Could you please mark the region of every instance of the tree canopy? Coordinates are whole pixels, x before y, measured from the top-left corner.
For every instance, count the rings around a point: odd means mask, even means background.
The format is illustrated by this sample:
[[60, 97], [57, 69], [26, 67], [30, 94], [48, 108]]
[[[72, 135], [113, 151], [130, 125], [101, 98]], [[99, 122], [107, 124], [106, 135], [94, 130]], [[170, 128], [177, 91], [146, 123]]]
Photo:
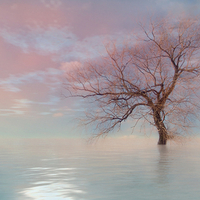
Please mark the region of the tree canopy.
[[172, 139], [179, 135], [184, 135], [192, 125], [198, 114], [199, 105], [200, 71], [200, 25], [198, 20], [193, 18], [188, 19], [184, 18], [180, 19], [167, 19], [151, 22], [147, 28], [140, 26], [144, 36], [141, 36], [141, 32], [132, 39], [133, 42], [127, 41], [120, 45], [116, 45], [112, 40], [106, 46], [106, 55], [100, 57], [92, 60], [86, 61], [80, 66], [77, 66], [66, 74], [65, 88], [70, 92], [70, 97], [78, 97], [91, 102], [90, 110], [86, 115], [86, 123], [95, 123], [98, 131], [96, 136], [106, 135], [115, 128], [121, 126], [121, 124], [129, 118], [133, 120], [133, 127], [139, 120], [143, 119], [157, 128], [159, 136], [158, 144], [166, 144], [168, 139]]

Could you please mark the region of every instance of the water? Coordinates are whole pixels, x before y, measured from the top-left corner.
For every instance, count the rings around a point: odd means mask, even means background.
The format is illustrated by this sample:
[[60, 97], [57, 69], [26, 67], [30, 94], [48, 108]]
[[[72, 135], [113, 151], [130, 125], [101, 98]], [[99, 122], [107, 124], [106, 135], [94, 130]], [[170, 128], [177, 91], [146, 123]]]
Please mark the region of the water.
[[32, 139], [16, 140], [2, 140], [0, 144], [0, 199], [3, 200], [123, 200], [121, 199], [130, 200], [186, 200], [191, 199], [196, 200], [200, 200], [200, 142], [198, 141], [180, 145], [172, 144], [162, 147], [157, 146], [155, 140], [147, 139], [144, 140], [136, 138], [137, 139], [123, 139], [119, 140], [113, 139], [109, 139], [94, 145], [88, 145], [83, 141], [60, 139], [30, 140]]

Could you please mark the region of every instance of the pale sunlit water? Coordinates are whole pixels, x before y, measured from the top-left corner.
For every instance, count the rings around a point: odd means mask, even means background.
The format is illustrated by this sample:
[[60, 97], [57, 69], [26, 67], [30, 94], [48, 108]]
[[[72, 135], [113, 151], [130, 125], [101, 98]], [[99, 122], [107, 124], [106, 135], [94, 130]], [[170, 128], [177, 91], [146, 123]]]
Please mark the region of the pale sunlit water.
[[3, 200], [170, 200], [200, 200], [200, 141], [196, 141], [183, 144], [170, 144], [161, 147], [156, 145], [156, 140], [150, 139], [139, 139], [124, 139], [118, 140], [114, 139], [110, 139], [91, 145], [87, 144], [83, 141], [60, 139], [33, 140], [29, 139], [19, 140], [2, 140], [0, 144], [0, 199]]

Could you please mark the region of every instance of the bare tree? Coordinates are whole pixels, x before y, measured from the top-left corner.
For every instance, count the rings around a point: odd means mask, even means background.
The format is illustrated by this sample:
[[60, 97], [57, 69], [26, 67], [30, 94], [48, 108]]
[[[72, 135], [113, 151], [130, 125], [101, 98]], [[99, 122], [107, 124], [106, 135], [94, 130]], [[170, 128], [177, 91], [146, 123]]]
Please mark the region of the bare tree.
[[95, 123], [98, 130], [96, 136], [105, 135], [115, 128], [121, 126], [121, 123], [127, 120], [127, 118], [133, 118], [134, 126], [140, 119], [144, 119], [157, 128], [159, 136], [158, 145], [165, 145], [168, 139], [172, 139], [177, 135], [182, 135], [186, 133], [187, 129], [191, 127], [198, 113], [199, 105], [198, 93], [200, 87], [199, 83], [200, 67], [199, 59], [200, 41], [200, 25], [197, 19], [183, 19], [177, 20], [164, 20], [157, 22], [151, 23], [147, 30], [141, 26], [144, 37], [136, 40], [132, 43], [127, 42], [122, 45], [116, 45], [111, 41], [106, 47], [107, 55], [85, 63], [81, 66], [77, 66], [66, 75], [66, 79], [65, 88], [70, 92], [70, 96], [75, 97], [79, 97], [90, 101], [92, 109], [86, 115], [87, 123]]

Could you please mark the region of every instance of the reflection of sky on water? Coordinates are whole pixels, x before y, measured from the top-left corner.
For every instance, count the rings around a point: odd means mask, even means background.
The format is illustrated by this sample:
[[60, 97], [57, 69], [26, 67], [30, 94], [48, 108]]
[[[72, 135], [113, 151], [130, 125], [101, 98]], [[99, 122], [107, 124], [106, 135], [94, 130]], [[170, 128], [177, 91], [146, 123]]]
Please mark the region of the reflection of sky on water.
[[[76, 168], [53, 168], [37, 167], [33, 167], [35, 168], [30, 168], [27, 172], [28, 177], [29, 176], [33, 176], [36, 180], [32, 182], [31, 186], [26, 188], [22, 191], [19, 193], [26, 197], [31, 198], [34, 200], [73, 200], [78, 199], [74, 197], [75, 195], [84, 194], [85, 192], [76, 185], [74, 183], [70, 183], [76, 179], [72, 176], [76, 173]], [[50, 160], [52, 159], [47, 159]]]
[[26, 140], [16, 143], [7, 143], [0, 144], [0, 200], [124, 200], [162, 200], [186, 200], [190, 199], [195, 200], [199, 200], [200, 192], [199, 190], [200, 186], [200, 145], [200, 139], [191, 145], [169, 145], [165, 147], [158, 147], [155, 140], [151, 142], [150, 140], [122, 140], [118, 141], [113, 139], [93, 145], [82, 145], [75, 143], [64, 141], [32, 141], [31, 143]]

